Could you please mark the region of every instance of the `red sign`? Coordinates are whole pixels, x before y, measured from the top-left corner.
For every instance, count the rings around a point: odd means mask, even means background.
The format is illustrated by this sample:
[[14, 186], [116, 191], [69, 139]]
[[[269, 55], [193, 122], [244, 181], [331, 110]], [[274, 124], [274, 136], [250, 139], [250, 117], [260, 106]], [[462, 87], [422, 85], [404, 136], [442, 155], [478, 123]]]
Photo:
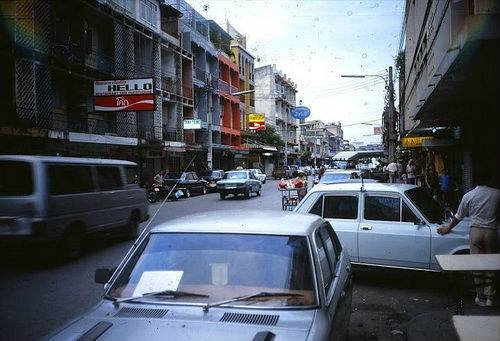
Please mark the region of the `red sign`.
[[249, 122], [249, 129], [251, 130], [258, 131], [262, 131], [266, 129], [265, 122], [261, 121], [263, 122]]
[[142, 95], [134, 95], [114, 96], [110, 96], [94, 97], [94, 110], [97, 111], [150, 111], [154, 110], [154, 94], [144, 94]]

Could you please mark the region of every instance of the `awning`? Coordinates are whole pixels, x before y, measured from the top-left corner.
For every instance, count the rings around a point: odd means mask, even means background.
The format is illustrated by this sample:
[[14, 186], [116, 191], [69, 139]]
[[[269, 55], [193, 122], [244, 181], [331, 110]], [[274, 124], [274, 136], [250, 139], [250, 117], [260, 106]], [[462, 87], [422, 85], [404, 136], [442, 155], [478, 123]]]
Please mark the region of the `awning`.
[[384, 151], [343, 151], [336, 154], [333, 158], [333, 160], [342, 161], [351, 161], [358, 160], [364, 158], [366, 158], [379, 157], [384, 155]]

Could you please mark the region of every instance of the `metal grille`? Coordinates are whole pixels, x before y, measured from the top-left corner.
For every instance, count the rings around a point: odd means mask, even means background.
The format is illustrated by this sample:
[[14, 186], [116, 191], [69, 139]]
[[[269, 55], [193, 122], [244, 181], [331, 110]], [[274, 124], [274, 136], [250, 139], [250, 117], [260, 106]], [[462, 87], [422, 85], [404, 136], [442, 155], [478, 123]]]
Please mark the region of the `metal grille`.
[[264, 325], [275, 326], [279, 319], [279, 315], [274, 315], [252, 314], [230, 313], [225, 313], [220, 320], [220, 322], [235, 323], [249, 324], [258, 325]]
[[119, 318], [163, 318], [167, 314], [168, 310], [164, 309], [149, 309], [141, 308], [123, 307], [113, 316]]

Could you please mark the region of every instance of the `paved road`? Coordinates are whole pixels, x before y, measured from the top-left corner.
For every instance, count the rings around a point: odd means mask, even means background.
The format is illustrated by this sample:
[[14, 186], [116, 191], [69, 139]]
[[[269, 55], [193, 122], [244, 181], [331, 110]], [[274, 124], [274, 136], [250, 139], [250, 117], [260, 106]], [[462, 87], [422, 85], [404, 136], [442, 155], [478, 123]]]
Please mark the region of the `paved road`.
[[[102, 286], [93, 282], [94, 269], [100, 267], [117, 265], [130, 246], [132, 241], [119, 241], [115, 239], [101, 238], [92, 242], [86, 255], [75, 261], [64, 264], [49, 264], [42, 265], [25, 254], [28, 250], [19, 250], [15, 253], [3, 252], [0, 256], [0, 340], [33, 340], [40, 339], [79, 315], [98, 302], [102, 293]], [[351, 320], [351, 340], [377, 339], [382, 340], [404, 339], [407, 327], [416, 316], [432, 311], [449, 310], [452, 303], [443, 288], [444, 284], [439, 276], [420, 273], [413, 273], [382, 270], [378, 271], [356, 271], [354, 280], [353, 310]], [[266, 209], [281, 210], [279, 193], [276, 189], [276, 181], [267, 181], [261, 197], [254, 197], [249, 200], [239, 199], [220, 200], [218, 194], [210, 194], [166, 203], [151, 222], [152, 226], [171, 219], [188, 215], [192, 213], [213, 210], [253, 209], [260, 210]], [[156, 204], [150, 207], [150, 214], [154, 214], [160, 205]]]

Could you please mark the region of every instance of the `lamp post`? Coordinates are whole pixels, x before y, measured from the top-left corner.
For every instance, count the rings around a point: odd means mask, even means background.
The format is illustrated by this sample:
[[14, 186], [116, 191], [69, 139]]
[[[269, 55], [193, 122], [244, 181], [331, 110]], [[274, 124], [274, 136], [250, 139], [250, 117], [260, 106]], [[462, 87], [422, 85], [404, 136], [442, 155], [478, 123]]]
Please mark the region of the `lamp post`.
[[388, 112], [388, 118], [387, 118], [389, 129], [387, 133], [388, 148], [387, 152], [389, 160], [394, 160], [396, 148], [397, 135], [396, 134], [396, 118], [393, 100], [394, 102], [393, 76], [392, 67], [389, 67], [387, 77], [380, 75], [369, 74], [351, 75], [341, 75], [342, 78], [360, 78], [375, 77], [383, 79], [387, 90], [389, 95]]

